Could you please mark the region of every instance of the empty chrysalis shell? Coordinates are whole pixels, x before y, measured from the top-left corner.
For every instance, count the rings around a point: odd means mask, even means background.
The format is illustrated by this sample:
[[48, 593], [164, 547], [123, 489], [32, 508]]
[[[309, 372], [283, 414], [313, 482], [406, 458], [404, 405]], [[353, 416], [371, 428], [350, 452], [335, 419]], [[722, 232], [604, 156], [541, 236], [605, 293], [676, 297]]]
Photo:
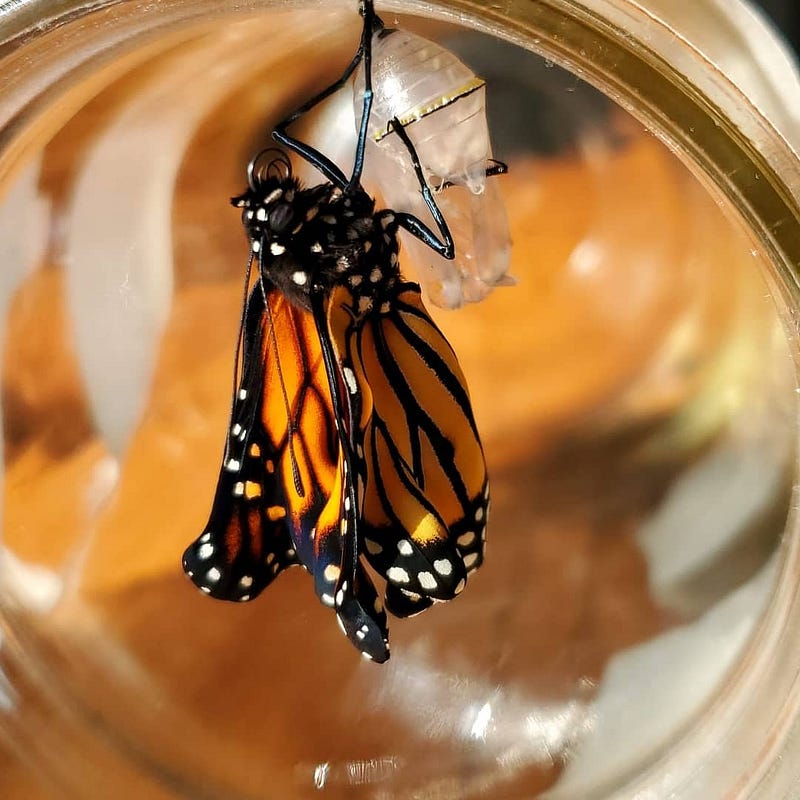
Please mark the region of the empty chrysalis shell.
[[[406, 148], [390, 126], [391, 119], [399, 119], [414, 144], [430, 185], [437, 191], [436, 199], [447, 221], [456, 244], [456, 256], [452, 262], [440, 257], [414, 237], [405, 237], [404, 245], [418, 267], [420, 281], [436, 305], [453, 308], [464, 302], [481, 300], [496, 285], [511, 282], [507, 275], [510, 258], [510, 234], [497, 178], [486, 178], [486, 169], [493, 164], [486, 114], [484, 82], [448, 50], [435, 43], [403, 30], [381, 29], [373, 37], [373, 103], [368, 134], [372, 151], [367, 161], [369, 177], [378, 184], [388, 207], [406, 210], [426, 220], [427, 212]], [[364, 88], [363, 69], [359, 68], [354, 80], [354, 106], [359, 121]]]

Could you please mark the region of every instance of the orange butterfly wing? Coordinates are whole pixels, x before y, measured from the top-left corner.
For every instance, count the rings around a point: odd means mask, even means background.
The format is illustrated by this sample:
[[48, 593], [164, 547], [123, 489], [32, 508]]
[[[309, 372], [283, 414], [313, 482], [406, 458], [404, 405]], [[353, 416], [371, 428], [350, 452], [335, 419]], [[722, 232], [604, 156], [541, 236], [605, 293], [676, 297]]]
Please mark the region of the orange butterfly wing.
[[[280, 394], [276, 381], [265, 387], [265, 377], [275, 366], [271, 357], [270, 329], [260, 286], [256, 286], [249, 298], [242, 333], [242, 370], [232, 409], [231, 423], [210, 517], [203, 533], [184, 553], [183, 568], [201, 590], [216, 598], [237, 601], [251, 600], [267, 587], [283, 569], [301, 562], [287, 521], [288, 499], [280, 477], [286, 442], [286, 409], [282, 406], [279, 418], [284, 420], [284, 433], [268, 432], [263, 425], [263, 407], [274, 407]], [[274, 334], [299, 349], [305, 337], [287, 305]], [[297, 406], [298, 388], [295, 384], [288, 401]], [[320, 471], [325, 482], [331, 467], [326, 463]], [[320, 460], [330, 450], [329, 446], [318, 451]], [[313, 496], [308, 494], [304, 509], [313, 504]], [[318, 430], [318, 438], [324, 440], [324, 431]], [[310, 363], [300, 371], [309, 371]], [[312, 483], [306, 475], [306, 484]]]
[[203, 534], [184, 552], [184, 569], [198, 587], [217, 599], [248, 601], [265, 589], [284, 568], [301, 563], [314, 577], [316, 593], [326, 606], [336, 606], [340, 623], [356, 646], [376, 661], [386, 661], [388, 652], [385, 614], [372, 583], [355, 558], [357, 529], [358, 505], [351, 485], [356, 465], [350, 466], [334, 414], [331, 387], [323, 356], [323, 342], [312, 314], [289, 303], [273, 286], [264, 292], [258, 283], [249, 296], [243, 329], [241, 381], [235, 397], [228, 440], [210, 516]]
[[462, 371], [450, 345], [425, 310], [417, 284], [401, 283], [381, 311], [358, 319], [352, 315], [348, 289], [339, 286], [332, 291], [328, 325], [343, 371], [343, 384], [362, 401], [365, 410], [357, 426], [358, 438], [353, 447], [362, 458], [365, 481], [360, 534], [364, 553], [371, 566], [387, 579], [386, 606], [398, 616], [409, 616], [430, 606], [434, 601], [451, 599], [463, 590], [468, 573], [479, 567], [483, 560], [488, 499], [488, 486], [485, 462]]

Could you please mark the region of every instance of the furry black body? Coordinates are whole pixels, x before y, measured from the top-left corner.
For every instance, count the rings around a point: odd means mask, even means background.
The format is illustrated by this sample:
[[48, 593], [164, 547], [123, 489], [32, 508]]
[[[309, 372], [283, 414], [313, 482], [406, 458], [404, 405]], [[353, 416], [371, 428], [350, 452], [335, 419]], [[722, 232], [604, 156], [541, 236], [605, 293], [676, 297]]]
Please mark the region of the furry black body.
[[246, 193], [233, 199], [233, 205], [242, 208], [243, 223], [260, 266], [262, 278], [275, 285], [293, 304], [311, 311], [311, 292], [329, 293], [335, 285], [346, 284], [354, 298], [353, 316], [359, 318], [382, 309], [399, 278], [398, 255], [398, 223], [396, 213], [387, 209], [375, 211], [375, 202], [360, 185], [353, 189], [340, 189], [329, 183], [304, 189], [291, 174], [254, 180]]

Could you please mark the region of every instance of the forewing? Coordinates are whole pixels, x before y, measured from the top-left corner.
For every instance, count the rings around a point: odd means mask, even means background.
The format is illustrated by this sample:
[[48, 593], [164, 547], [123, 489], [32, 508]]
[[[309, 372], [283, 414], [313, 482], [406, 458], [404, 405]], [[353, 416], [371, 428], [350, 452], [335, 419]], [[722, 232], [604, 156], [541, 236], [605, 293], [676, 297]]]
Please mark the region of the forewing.
[[[249, 299], [242, 334], [242, 363], [241, 378], [234, 397], [230, 428], [210, 516], [203, 533], [184, 553], [183, 564], [185, 572], [201, 590], [216, 598], [234, 601], [246, 601], [255, 597], [284, 569], [298, 563], [296, 548], [286, 524], [284, 494], [275, 474], [275, 466], [280, 454], [260, 423], [264, 403], [274, 389], [271, 384], [265, 391], [265, 350], [270, 327], [260, 286], [256, 286]], [[277, 324], [287, 322], [281, 317]]]
[[285, 523], [301, 563], [315, 576], [319, 568], [316, 537], [319, 517], [331, 501], [332, 494], [338, 491], [340, 451], [332, 410], [330, 391], [314, 320], [310, 313], [293, 305], [275, 290], [269, 296], [273, 332], [265, 338], [263, 357], [265, 368], [264, 382], [267, 391], [260, 409], [260, 425], [277, 459], [265, 461], [266, 470], [274, 471], [278, 502], [272, 513], [285, 516]]
[[365, 550], [370, 564], [388, 580], [387, 607], [402, 617], [428, 608], [432, 600], [448, 600], [464, 589], [467, 573], [482, 563], [488, 492], [485, 463], [463, 374], [451, 347], [425, 310], [416, 284], [402, 284], [388, 305], [388, 312], [372, 318], [360, 328], [357, 353], [363, 382], [371, 388], [373, 413], [365, 440], [365, 458], [369, 477], [364, 505]]
[[339, 485], [331, 494], [330, 501], [318, 519], [316, 541], [319, 563], [326, 564], [327, 578], [335, 580], [332, 597], [323, 597], [325, 603], [332, 599], [342, 629], [354, 645], [367, 657], [380, 663], [389, 658], [388, 629], [385, 611], [372, 581], [359, 560], [360, 528], [363, 510], [365, 480], [363, 454], [363, 434], [371, 413], [371, 395], [368, 387], [357, 379], [350, 353], [350, 343], [358, 331], [358, 324], [351, 313], [353, 298], [347, 287], [335, 286], [323, 303], [320, 298], [311, 302], [318, 321], [319, 338], [328, 363], [328, 374], [340, 443]]

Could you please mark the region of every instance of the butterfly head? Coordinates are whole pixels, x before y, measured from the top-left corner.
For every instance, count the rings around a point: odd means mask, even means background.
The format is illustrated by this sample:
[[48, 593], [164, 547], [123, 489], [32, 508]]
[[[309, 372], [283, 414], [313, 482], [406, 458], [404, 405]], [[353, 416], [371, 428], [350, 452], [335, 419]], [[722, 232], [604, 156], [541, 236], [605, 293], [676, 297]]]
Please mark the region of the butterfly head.
[[291, 163], [285, 152], [277, 148], [270, 148], [257, 154], [248, 166], [248, 188], [243, 194], [233, 198], [231, 204], [242, 209], [242, 220], [251, 240], [268, 243], [280, 241], [296, 234], [303, 223], [306, 214], [299, 182], [293, 175]]

